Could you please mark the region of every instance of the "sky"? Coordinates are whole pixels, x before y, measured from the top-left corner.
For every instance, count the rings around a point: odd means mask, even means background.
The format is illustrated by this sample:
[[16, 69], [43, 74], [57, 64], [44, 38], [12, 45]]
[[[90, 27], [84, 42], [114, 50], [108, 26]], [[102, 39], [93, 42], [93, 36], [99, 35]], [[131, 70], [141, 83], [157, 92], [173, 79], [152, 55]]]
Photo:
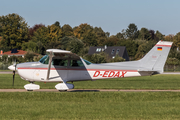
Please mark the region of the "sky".
[[0, 16], [15, 13], [23, 17], [30, 27], [41, 23], [47, 26], [53, 24], [57, 21], [59, 21], [61, 26], [68, 23], [72, 27], [78, 26], [82, 23], [87, 23], [94, 27], [100, 27], [106, 32], [110, 32], [110, 35], [116, 35], [119, 31], [120, 33], [123, 29], [127, 29], [129, 24], [133, 23], [137, 26], [139, 30], [144, 27], [150, 30], [159, 31], [163, 34], [166, 35], [172, 34], [176, 35], [176, 33], [180, 32], [180, 0], [0, 0]]

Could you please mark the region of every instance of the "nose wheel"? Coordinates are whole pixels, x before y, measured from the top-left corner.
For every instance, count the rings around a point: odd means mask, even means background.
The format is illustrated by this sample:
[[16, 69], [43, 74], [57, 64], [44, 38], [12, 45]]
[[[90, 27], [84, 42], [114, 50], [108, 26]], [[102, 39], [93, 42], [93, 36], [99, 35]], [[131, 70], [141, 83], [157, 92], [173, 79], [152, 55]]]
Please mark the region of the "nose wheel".
[[27, 91], [31, 91], [40, 89], [40, 86], [36, 84], [35, 85], [32, 81], [30, 84], [26, 84], [24, 87]]

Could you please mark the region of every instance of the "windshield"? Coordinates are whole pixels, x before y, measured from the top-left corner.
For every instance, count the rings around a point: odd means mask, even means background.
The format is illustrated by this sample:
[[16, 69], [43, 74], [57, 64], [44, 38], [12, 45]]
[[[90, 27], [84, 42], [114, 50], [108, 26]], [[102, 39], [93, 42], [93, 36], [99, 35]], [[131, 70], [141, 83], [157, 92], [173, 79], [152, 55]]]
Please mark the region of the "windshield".
[[44, 64], [48, 64], [49, 63], [49, 59], [48, 55], [46, 55], [40, 59], [39, 62], [40, 62]]
[[92, 63], [84, 59], [83, 59], [86, 64], [88, 65], [92, 64]]

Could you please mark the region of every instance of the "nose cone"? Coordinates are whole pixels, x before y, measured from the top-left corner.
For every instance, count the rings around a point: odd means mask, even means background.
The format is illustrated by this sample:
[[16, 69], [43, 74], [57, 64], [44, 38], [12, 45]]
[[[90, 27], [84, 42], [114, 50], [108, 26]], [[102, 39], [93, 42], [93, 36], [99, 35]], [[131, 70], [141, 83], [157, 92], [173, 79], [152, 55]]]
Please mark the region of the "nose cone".
[[15, 71], [15, 65], [11, 65], [7, 68], [13, 71]]

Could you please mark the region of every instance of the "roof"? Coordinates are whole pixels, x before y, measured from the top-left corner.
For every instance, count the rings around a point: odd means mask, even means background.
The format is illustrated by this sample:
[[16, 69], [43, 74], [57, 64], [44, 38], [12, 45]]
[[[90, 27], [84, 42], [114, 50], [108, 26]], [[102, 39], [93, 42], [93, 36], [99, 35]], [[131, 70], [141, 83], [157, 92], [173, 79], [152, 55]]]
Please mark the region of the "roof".
[[17, 55], [15, 56], [20, 55], [24, 55], [28, 52], [27, 51], [19, 50], [17, 50], [17, 53], [11, 53], [11, 51], [4, 52], [4, 53], [0, 55], [6, 55], [4, 54], [9, 55]]
[[119, 56], [125, 58], [126, 60], [130, 60], [129, 59], [126, 48], [125, 46], [108, 46], [105, 50], [105, 47], [103, 46], [98, 46], [94, 47], [90, 47], [88, 53], [90, 55], [94, 54], [95, 53], [105, 52], [106, 53], [110, 56], [109, 57], [113, 58], [114, 57], [118, 54]]

